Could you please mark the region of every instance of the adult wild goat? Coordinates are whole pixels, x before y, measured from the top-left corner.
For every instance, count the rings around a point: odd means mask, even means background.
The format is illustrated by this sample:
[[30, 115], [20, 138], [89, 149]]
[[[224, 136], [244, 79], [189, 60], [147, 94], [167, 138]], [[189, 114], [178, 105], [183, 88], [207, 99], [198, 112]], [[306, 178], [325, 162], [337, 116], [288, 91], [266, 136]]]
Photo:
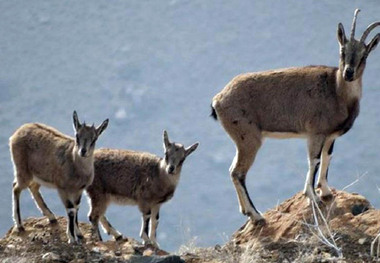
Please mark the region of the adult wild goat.
[[[109, 204], [113, 202], [124, 205], [137, 205], [142, 214], [142, 225], [140, 235], [144, 242], [157, 246], [156, 237], [156, 230], [158, 225], [160, 205], [171, 199], [178, 184], [183, 163], [188, 156], [198, 147], [198, 142], [186, 148], [182, 144], [170, 142], [166, 130], [163, 136], [164, 142], [165, 158], [161, 158], [155, 155], [148, 153], [125, 150], [109, 149], [100, 149], [95, 151], [95, 176], [93, 184], [86, 190], [90, 199], [91, 207], [89, 219], [93, 226], [93, 233], [99, 241], [101, 237], [98, 226], [99, 219], [108, 234], [112, 234], [116, 240], [122, 239], [122, 235], [114, 228], [113, 228], [104, 215]], [[151, 223], [149, 232], [149, 222]]]
[[68, 217], [67, 230], [68, 242], [71, 243], [83, 238], [78, 226], [78, 222], [77, 215], [83, 190], [92, 183], [94, 176], [94, 167], [93, 154], [96, 141], [100, 135], [106, 128], [108, 124], [108, 118], [97, 128], [80, 123], [75, 110], [73, 116], [74, 127], [76, 134], [76, 139], [65, 135], [53, 128], [40, 123], [31, 123], [20, 126], [10, 138], [10, 150], [14, 168], [14, 173], [15, 179], [13, 185], [13, 218], [16, 226], [19, 231], [24, 230], [21, 220], [20, 209], [20, 202], [19, 202], [21, 191], [28, 187], [38, 207], [51, 223], [56, 222], [56, 218], [45, 203], [39, 191], [41, 185], [57, 189], [60, 197], [67, 210]]
[[332, 153], [335, 139], [344, 134], [351, 128], [359, 112], [359, 103], [362, 92], [362, 77], [368, 55], [377, 45], [380, 39], [379, 33], [367, 45], [365, 41], [368, 35], [380, 22], [376, 22], [368, 26], [359, 41], [354, 38], [357, 14], [360, 10], [356, 9], [354, 16], [350, 38], [346, 38], [343, 25], [339, 23], [337, 33], [338, 40], [340, 47], [340, 56], [339, 67], [313, 66], [284, 69], [262, 72], [243, 74], [236, 77], [219, 93], [212, 100], [212, 116], [219, 119], [224, 129], [236, 144], [236, 154], [230, 169], [230, 173], [237, 193], [241, 213], [248, 216], [257, 224], [264, 224], [265, 220], [256, 209], [249, 196], [245, 184], [246, 174], [254, 161], [256, 154], [262, 143], [264, 137], [281, 138], [302, 137], [307, 139], [309, 167], [305, 184], [304, 193], [312, 200], [321, 201], [314, 191], [315, 177], [321, 163], [317, 186], [320, 190], [320, 198], [326, 201], [332, 199], [332, 193], [327, 184], [328, 168]]

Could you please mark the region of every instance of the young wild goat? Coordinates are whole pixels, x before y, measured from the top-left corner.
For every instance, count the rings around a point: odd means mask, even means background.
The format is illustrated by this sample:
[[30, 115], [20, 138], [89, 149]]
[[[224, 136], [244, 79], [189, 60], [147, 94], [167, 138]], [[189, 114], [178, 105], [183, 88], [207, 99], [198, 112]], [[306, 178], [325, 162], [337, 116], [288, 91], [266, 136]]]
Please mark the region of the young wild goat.
[[328, 168], [332, 153], [335, 139], [348, 131], [352, 126], [359, 112], [359, 103], [362, 92], [362, 77], [368, 55], [374, 50], [380, 39], [379, 33], [368, 43], [364, 43], [369, 34], [380, 22], [373, 23], [366, 29], [359, 41], [354, 38], [356, 20], [359, 10], [357, 9], [354, 16], [350, 38], [346, 38], [343, 25], [339, 22], [337, 35], [340, 46], [340, 59], [338, 68], [323, 66], [312, 66], [297, 68], [290, 68], [264, 72], [243, 74], [236, 77], [218, 94], [212, 100], [212, 116], [219, 119], [224, 129], [236, 144], [236, 155], [230, 169], [231, 177], [237, 192], [241, 213], [250, 217], [252, 221], [262, 225], [266, 221], [255, 208], [248, 194], [245, 183], [246, 175], [265, 137], [280, 138], [302, 137], [307, 139], [309, 167], [304, 189], [304, 193], [312, 200], [320, 201], [314, 190], [315, 177], [321, 160], [320, 171], [317, 186], [320, 190], [321, 199], [326, 201], [332, 199], [332, 193], [327, 184]]
[[[108, 234], [112, 234], [116, 240], [120, 240], [123, 236], [114, 228], [113, 228], [104, 215], [108, 205], [112, 202], [118, 203], [122, 205], [137, 205], [142, 214], [142, 225], [140, 235], [144, 242], [144, 244], [149, 243], [158, 246], [156, 242], [156, 233], [159, 217], [159, 210], [161, 205], [172, 198], [179, 180], [181, 169], [184, 161], [198, 146], [198, 142], [187, 148], [180, 144], [170, 142], [166, 131], [164, 131], [163, 139], [164, 139], [165, 158], [163, 159], [148, 153], [125, 150], [107, 149], [100, 149], [95, 152], [95, 177], [92, 185], [86, 189], [91, 203], [91, 210], [89, 214], [89, 219], [93, 226], [93, 233], [97, 239], [101, 240], [101, 236], [98, 228], [99, 220]], [[149, 232], [149, 221], [151, 223]]]
[[78, 226], [77, 214], [83, 190], [92, 183], [94, 175], [94, 166], [93, 155], [95, 143], [99, 136], [106, 128], [108, 124], [108, 118], [97, 129], [93, 126], [88, 126], [84, 123], [80, 124], [75, 110], [73, 114], [74, 127], [76, 134], [76, 139], [65, 135], [53, 128], [40, 123], [31, 123], [21, 126], [10, 138], [10, 151], [14, 167], [15, 179], [13, 185], [13, 218], [16, 226], [19, 231], [24, 230], [21, 220], [19, 199], [22, 190], [28, 187], [38, 207], [51, 223], [55, 223], [56, 219], [54, 215], [46, 205], [39, 191], [41, 185], [53, 188], [57, 188], [59, 195], [66, 208], [68, 216], [67, 233], [69, 244], [83, 238]]

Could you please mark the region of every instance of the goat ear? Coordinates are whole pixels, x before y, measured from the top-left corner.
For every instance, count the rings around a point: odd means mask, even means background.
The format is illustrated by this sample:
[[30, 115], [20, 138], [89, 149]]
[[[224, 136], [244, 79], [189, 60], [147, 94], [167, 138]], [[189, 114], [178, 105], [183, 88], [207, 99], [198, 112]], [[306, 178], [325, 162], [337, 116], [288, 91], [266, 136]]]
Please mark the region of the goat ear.
[[164, 129], [163, 134], [164, 148], [167, 149], [170, 145], [170, 143], [167, 131], [165, 130]]
[[75, 131], [78, 131], [81, 126], [80, 122], [78, 118], [77, 112], [74, 110], [73, 115], [73, 126]]
[[339, 23], [338, 25], [337, 36], [339, 42], [341, 46], [345, 45], [346, 41], [347, 43], [347, 37], [346, 39], [344, 28], [342, 24], [343, 23]]
[[367, 46], [367, 52], [368, 54], [375, 49], [378, 44], [380, 40], [380, 33], [378, 33], [371, 41]]
[[107, 120], [104, 120], [102, 124], [96, 128], [96, 132], [98, 137], [100, 136], [103, 131], [107, 128], [109, 121], [109, 119], [105, 119]]
[[198, 141], [197, 143], [194, 144], [190, 146], [185, 149], [185, 153], [186, 157], [190, 155], [192, 152], [196, 150], [199, 145]]

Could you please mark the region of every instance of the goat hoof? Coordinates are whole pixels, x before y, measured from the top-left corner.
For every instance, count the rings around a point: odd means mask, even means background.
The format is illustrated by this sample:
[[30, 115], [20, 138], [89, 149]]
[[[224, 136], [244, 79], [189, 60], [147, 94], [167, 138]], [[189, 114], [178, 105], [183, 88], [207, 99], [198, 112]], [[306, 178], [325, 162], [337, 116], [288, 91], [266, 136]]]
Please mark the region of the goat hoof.
[[68, 244], [74, 245], [78, 243], [74, 240], [69, 239], [68, 242]]
[[255, 220], [254, 223], [255, 226], [262, 227], [266, 225], [266, 220], [263, 218], [257, 220]]
[[84, 236], [81, 234], [79, 234], [78, 236], [77, 234], [77, 238], [79, 241], [84, 239]]
[[24, 226], [19, 226], [21, 227], [17, 227], [15, 228], [17, 232], [22, 233], [20, 232], [25, 232], [25, 230]]
[[328, 194], [324, 196], [322, 196], [320, 197], [322, 201], [328, 203], [332, 201], [333, 199], [333, 195], [332, 194]]
[[52, 224], [56, 224], [58, 222], [56, 218], [52, 218], [54, 219], [49, 219], [49, 223]]
[[244, 210], [241, 206], [239, 210], [240, 212], [240, 213], [244, 215], [244, 216], [248, 216], [248, 214], [245, 209]]
[[[122, 241], [123, 240], [123, 236], [121, 235], [118, 236], [114, 238], [116, 239], [114, 240], [118, 241]], [[127, 238], [127, 240], [128, 240], [128, 239]]]

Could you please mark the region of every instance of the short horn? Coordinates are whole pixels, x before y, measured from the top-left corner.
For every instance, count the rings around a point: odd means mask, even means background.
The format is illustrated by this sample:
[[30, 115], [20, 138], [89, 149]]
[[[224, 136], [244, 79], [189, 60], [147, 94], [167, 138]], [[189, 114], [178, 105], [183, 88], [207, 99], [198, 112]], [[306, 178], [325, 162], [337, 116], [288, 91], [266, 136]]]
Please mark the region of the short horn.
[[351, 34], [350, 39], [353, 40], [355, 35], [356, 24], [357, 16], [360, 11], [360, 9], [356, 9], [354, 13], [354, 16], [351, 30]]
[[364, 32], [361, 38], [360, 42], [364, 43], [366, 39], [372, 30], [376, 27], [380, 25], [380, 22], [375, 22], [371, 24], [370, 24]]

